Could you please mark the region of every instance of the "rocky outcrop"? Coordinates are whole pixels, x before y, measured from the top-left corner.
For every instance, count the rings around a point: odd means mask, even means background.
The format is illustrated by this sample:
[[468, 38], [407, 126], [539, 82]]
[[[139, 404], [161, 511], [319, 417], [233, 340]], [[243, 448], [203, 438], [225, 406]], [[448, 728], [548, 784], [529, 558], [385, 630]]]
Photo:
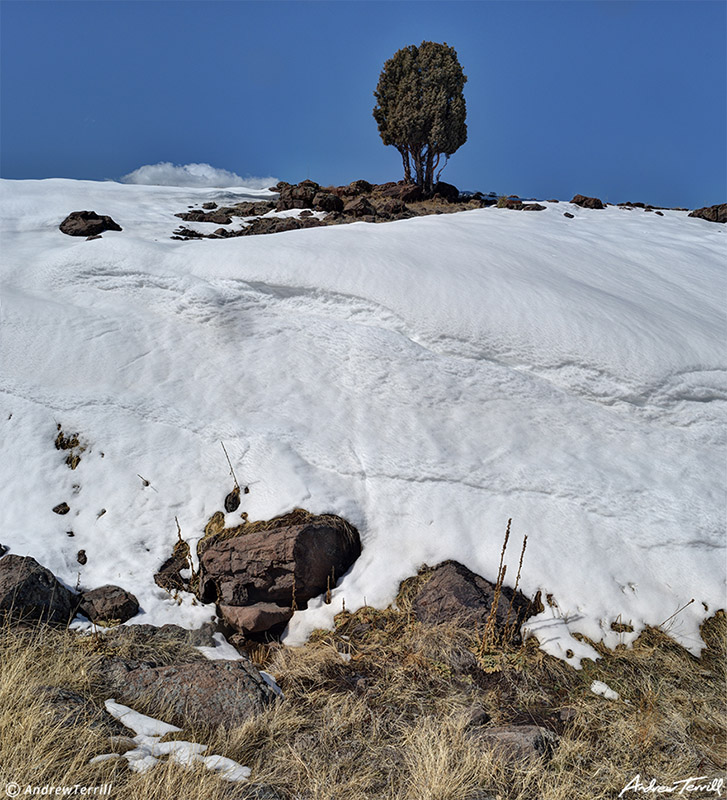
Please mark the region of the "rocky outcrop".
[[[446, 561], [436, 567], [413, 599], [412, 607], [416, 618], [423, 623], [434, 624], [457, 622], [468, 624], [478, 623], [484, 625], [488, 620], [495, 596], [495, 585], [456, 561]], [[530, 609], [530, 602], [523, 594], [503, 586], [495, 614], [495, 626], [502, 629], [509, 624], [516, 632]]]
[[382, 196], [394, 198], [400, 200], [405, 203], [416, 202], [424, 199], [424, 194], [421, 188], [415, 184], [410, 184], [402, 181], [395, 183], [389, 183], [378, 185], [378, 191]]
[[456, 186], [443, 182], [437, 182], [433, 187], [432, 196], [441, 198], [451, 203], [459, 202], [459, 191]]
[[72, 619], [78, 606], [79, 598], [60, 583], [50, 571], [42, 566], [33, 558], [10, 554], [0, 559], [0, 615], [6, 614], [15, 619], [34, 621], [38, 620], [58, 624], [66, 624]]
[[165, 720], [181, 727], [191, 724], [213, 727], [222, 726], [230, 728], [241, 725], [262, 711], [277, 697], [255, 667], [246, 659], [231, 661], [213, 661], [203, 660], [158, 667], [116, 658], [107, 661], [104, 665], [105, 689], [118, 701], [138, 709], [142, 707], [154, 714], [163, 714]]
[[604, 204], [599, 198], [583, 196], [584, 195], [576, 194], [570, 202], [583, 208], [600, 209], [604, 209]]
[[60, 231], [71, 236], [80, 236], [89, 237], [96, 236], [106, 231], [120, 231], [123, 229], [109, 216], [103, 216], [91, 211], [76, 211], [68, 215], [61, 223], [59, 227]]
[[36, 690], [37, 697], [40, 702], [40, 712], [54, 728], [90, 728], [101, 734], [109, 735], [123, 735], [125, 731], [124, 726], [106, 714], [90, 700], [75, 692], [61, 687], [43, 686]]
[[347, 202], [343, 207], [343, 213], [358, 218], [369, 216], [374, 216], [376, 212], [375, 209], [365, 197], [360, 196]]
[[222, 606], [248, 606], [258, 603], [271, 603], [289, 608], [295, 602], [298, 608], [304, 608], [308, 600], [321, 594], [349, 569], [362, 550], [358, 532], [344, 520], [334, 515], [315, 516], [299, 509], [288, 514], [266, 522], [245, 524], [235, 529], [226, 529], [204, 537], [198, 544], [199, 576], [198, 593], [203, 602], [217, 601]]
[[228, 213], [228, 209], [219, 209], [206, 213], [200, 210], [196, 210], [175, 214], [175, 216], [189, 222], [201, 222], [214, 223], [220, 225], [226, 225], [231, 224], [232, 220]]
[[90, 620], [94, 622], [124, 622], [137, 614], [139, 610], [139, 604], [135, 595], [117, 586], [107, 585], [82, 593], [79, 611]]
[[693, 211], [688, 215], [689, 217], [700, 218], [709, 221], [719, 223], [727, 223], [727, 203], [697, 209]]

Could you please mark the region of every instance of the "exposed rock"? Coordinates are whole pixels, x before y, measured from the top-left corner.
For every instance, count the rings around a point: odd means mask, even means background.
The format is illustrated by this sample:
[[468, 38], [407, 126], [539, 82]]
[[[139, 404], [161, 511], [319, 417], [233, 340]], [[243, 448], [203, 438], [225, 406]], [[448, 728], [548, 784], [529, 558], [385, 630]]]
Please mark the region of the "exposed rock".
[[522, 205], [522, 210], [527, 211], [536, 211], [545, 210], [546, 207], [537, 203], [527, 203]]
[[577, 193], [570, 202], [583, 208], [600, 209], [604, 209], [604, 204], [599, 198], [589, 197], [578, 194]]
[[41, 712], [49, 721], [52, 726], [60, 728], [77, 727], [93, 729], [107, 735], [124, 735], [125, 729], [123, 725], [100, 709], [90, 700], [72, 691], [61, 687], [43, 686], [35, 690], [38, 698], [42, 704]]
[[294, 614], [290, 607], [284, 607], [271, 603], [257, 603], [249, 606], [235, 606], [219, 605], [219, 612], [222, 619], [237, 631], [246, 634], [266, 631], [278, 625], [286, 624]]
[[85, 565], [87, 562], [87, 555], [85, 549], [80, 549], [77, 554], [77, 562], [81, 565]]
[[383, 184], [379, 186], [379, 193], [384, 196], [398, 199], [406, 203], [411, 202], [415, 202], [423, 199], [423, 193], [420, 187], [415, 184], [408, 184], [403, 182], [397, 183]]
[[303, 608], [309, 599], [321, 594], [349, 569], [361, 552], [359, 533], [342, 518], [331, 515], [316, 517], [300, 509], [264, 523], [252, 523], [204, 537], [197, 546], [200, 566], [198, 593], [203, 602], [218, 601], [221, 605], [242, 606], [257, 603], [277, 603], [288, 607], [292, 604], [294, 590], [297, 606]]
[[512, 210], [522, 210], [523, 204], [521, 200], [514, 196], [512, 196], [499, 200], [497, 204], [498, 208], [506, 208]]
[[264, 201], [246, 202], [240, 203], [235, 206], [233, 211], [233, 215], [242, 217], [259, 216], [263, 215], [275, 209], [276, 203], [271, 201], [263, 200]]
[[558, 742], [558, 736], [548, 729], [535, 725], [518, 725], [516, 726], [499, 726], [478, 729], [472, 737], [492, 750], [503, 759], [515, 762], [524, 762], [550, 757]]
[[382, 216], [401, 219], [411, 216], [411, 212], [403, 201], [393, 198], [387, 198], [387, 199], [375, 201], [374, 206], [377, 216]]
[[113, 621], [124, 622], [137, 614], [139, 610], [139, 605], [135, 596], [127, 591], [117, 586], [107, 585], [82, 593], [79, 611], [93, 622], [102, 621]]
[[229, 225], [232, 221], [230, 217], [226, 212], [226, 209], [220, 209], [207, 213], [197, 210], [175, 214], [175, 216], [189, 222], [207, 222], [222, 225]]
[[120, 231], [123, 229], [109, 216], [103, 216], [91, 211], [76, 211], [68, 215], [60, 224], [59, 229], [64, 233], [71, 236], [79, 236], [88, 237], [97, 235], [107, 231]]
[[[185, 629], [173, 624], [166, 624], [160, 627], [144, 624], [117, 627], [106, 632], [104, 636], [104, 644], [114, 648], [126, 648], [144, 661], [149, 662], [155, 667], [169, 662], [163, 652], [171, 650], [174, 662], [195, 661], [202, 659], [202, 655], [189, 649], [200, 646], [215, 647], [214, 635], [215, 629], [213, 623], [205, 623], [201, 628], [192, 630]], [[185, 658], [179, 654], [186, 651], [189, 657]]]
[[211, 202], [206, 202], [202, 204], [202, 208], [208, 210], [216, 209], [217, 207], [217, 203], [210, 201]]
[[78, 603], [78, 598], [58, 581], [52, 573], [32, 558], [9, 554], [0, 559], [0, 612], [10, 613], [15, 618], [31, 620], [40, 620], [54, 623], [65, 624], [74, 616]]
[[278, 233], [308, 227], [312, 227], [321, 223], [314, 217], [301, 220], [294, 217], [262, 217], [254, 220], [241, 232], [241, 235], [254, 235]]
[[[457, 621], [468, 624], [477, 623], [486, 624], [494, 599], [495, 585], [455, 561], [446, 561], [436, 567], [429, 578], [415, 596], [412, 605], [415, 616], [421, 623], [436, 624]], [[495, 615], [495, 625], [501, 629], [508, 623], [516, 632], [525, 618], [530, 606], [528, 599], [519, 591], [515, 594], [512, 589], [503, 585]], [[509, 621], [507, 617], [511, 600], [512, 604]]]
[[138, 709], [143, 706], [153, 714], [164, 714], [164, 719], [180, 727], [190, 724], [233, 727], [241, 725], [262, 711], [276, 696], [253, 665], [245, 658], [234, 661], [216, 660], [201, 660], [156, 667], [116, 658], [107, 660], [104, 666], [104, 676], [107, 690], [119, 701]]
[[186, 240], [195, 239], [202, 239], [206, 238], [205, 234], [199, 232], [185, 227], [181, 225], [174, 233], [171, 238], [174, 239], [182, 239]]
[[0, 543], [0, 558], [5, 555], [8, 552], [8, 548]]
[[341, 198], [332, 193], [322, 192], [315, 193], [313, 200], [313, 209], [329, 212], [339, 212], [343, 210], [344, 204]]
[[693, 211], [687, 216], [704, 219], [708, 221], [719, 223], [727, 223], [727, 203], [723, 204], [715, 205], [708, 207], [704, 207]]
[[358, 218], [368, 216], [372, 217], [376, 214], [375, 209], [365, 197], [360, 196], [347, 202], [343, 208], [343, 213]]
[[369, 194], [372, 190], [374, 188], [372, 184], [364, 180], [357, 180], [352, 182], [347, 187], [340, 187], [344, 196], [358, 196], [364, 194]]
[[181, 576], [182, 570], [189, 569], [189, 545], [185, 542], [181, 541], [176, 543], [171, 557], [164, 562], [154, 576], [154, 580], [157, 585], [166, 590], [171, 592], [184, 590], [188, 590], [188, 581]]
[[574, 215], [572, 213], [568, 212], [564, 212], [563, 216], [567, 217], [565, 218], [573, 219], [574, 217]]
[[655, 210], [655, 214], [659, 216], [664, 216], [662, 211], [657, 210], [656, 212]]
[[460, 193], [456, 186], [443, 182], [438, 182], [433, 186], [432, 195], [434, 197], [439, 197], [451, 203], [458, 202]]
[[64, 515], [70, 512], [70, 508], [66, 502], [62, 502], [56, 506], [51, 510], [58, 515]]
[[296, 185], [283, 184], [279, 190], [279, 198], [275, 209], [279, 211], [297, 208], [313, 208], [313, 201], [320, 188], [318, 184], [310, 180], [306, 180]]
[[232, 491], [227, 494], [224, 501], [224, 505], [226, 513], [232, 513], [238, 509], [240, 504], [240, 490], [239, 486], [235, 486]]

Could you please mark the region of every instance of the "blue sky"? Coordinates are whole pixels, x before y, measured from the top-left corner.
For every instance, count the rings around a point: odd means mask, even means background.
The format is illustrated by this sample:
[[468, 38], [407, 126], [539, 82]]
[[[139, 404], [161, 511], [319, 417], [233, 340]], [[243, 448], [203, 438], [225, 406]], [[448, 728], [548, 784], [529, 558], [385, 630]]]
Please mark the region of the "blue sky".
[[114, 180], [144, 164], [204, 162], [242, 175], [275, 176], [293, 182], [309, 177], [322, 183], [345, 183], [362, 177], [375, 182], [402, 178], [399, 154], [382, 144], [372, 115], [373, 93], [382, 65], [398, 48], [424, 40], [446, 42], [456, 49], [466, 74], [469, 140], [452, 158], [441, 178], [464, 188], [564, 200], [579, 192], [615, 202], [629, 200], [693, 207], [727, 201], [727, 4], [721, 0], [583, 1], [524, 0], [423, 2], [227, 1], [1, 0], [0, 173], [5, 178], [65, 177]]

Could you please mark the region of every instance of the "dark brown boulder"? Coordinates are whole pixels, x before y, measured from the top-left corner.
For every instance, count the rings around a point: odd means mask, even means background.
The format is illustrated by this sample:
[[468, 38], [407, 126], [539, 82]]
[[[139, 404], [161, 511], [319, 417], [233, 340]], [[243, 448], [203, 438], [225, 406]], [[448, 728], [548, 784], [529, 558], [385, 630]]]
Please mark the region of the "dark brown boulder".
[[383, 200], [378, 200], [373, 203], [377, 214], [384, 217], [395, 218], [403, 218], [411, 216], [411, 213], [403, 201], [393, 198], [388, 198]]
[[352, 182], [345, 187], [341, 187], [342, 191], [345, 196], [358, 196], [364, 194], [369, 194], [373, 188], [372, 184], [364, 180], [357, 180]]
[[522, 205], [522, 210], [527, 211], [537, 211], [544, 210], [547, 208], [541, 204], [535, 203], [526, 203]]
[[369, 201], [364, 197], [358, 197], [347, 202], [343, 208], [343, 213], [357, 218], [370, 216], [372, 217], [376, 214], [375, 209]]
[[[446, 561], [436, 567], [431, 575], [413, 599], [414, 616], [421, 622], [432, 624], [458, 622], [466, 624], [479, 623], [483, 625], [487, 622], [495, 595], [495, 585], [455, 561]], [[527, 615], [530, 605], [528, 599], [520, 592], [514, 593], [512, 589], [502, 586], [495, 617], [495, 625], [502, 630], [508, 623], [516, 632]], [[509, 620], [508, 611], [512, 600]]]
[[8, 552], [8, 548], [0, 543], [0, 558], [5, 555]]
[[232, 211], [233, 215], [243, 217], [260, 216], [274, 210], [276, 203], [269, 201], [256, 201], [252, 202], [245, 202], [237, 204]]
[[106, 231], [120, 231], [123, 229], [109, 216], [103, 216], [91, 211], [77, 211], [69, 214], [60, 224], [59, 229], [64, 233], [71, 236], [81, 236], [86, 237], [95, 236]]
[[109, 622], [113, 621], [124, 622], [137, 614], [139, 610], [139, 605], [135, 596], [127, 591], [117, 586], [107, 585], [81, 593], [81, 602], [78, 610], [92, 622], [104, 621]]
[[717, 223], [727, 223], [727, 203], [697, 209], [691, 212], [688, 216], [691, 217], [705, 219], [705, 220]]
[[320, 188], [318, 183], [307, 180], [295, 185], [284, 185], [279, 191], [279, 198], [276, 206], [276, 210], [280, 211], [296, 208], [313, 208], [313, 201]]
[[573, 219], [574, 217], [574, 215], [572, 213], [568, 212], [564, 212], [563, 216], [567, 217], [565, 218]]
[[458, 202], [460, 193], [456, 186], [443, 182], [438, 182], [433, 186], [432, 195], [433, 197], [440, 198], [450, 203], [454, 203]]
[[59, 582], [52, 573], [32, 558], [9, 554], [0, 559], [0, 616], [3, 612], [17, 619], [46, 621], [51, 623], [66, 624], [72, 619], [76, 612], [79, 598]]
[[208, 210], [212, 210], [217, 208], [217, 203], [210, 201], [211, 202], [206, 202], [202, 204], [202, 208]]
[[52, 509], [53, 513], [60, 515], [64, 515], [70, 512], [70, 508], [66, 502], [62, 502], [56, 506]]
[[105, 688], [117, 701], [163, 715], [165, 720], [181, 727], [191, 724], [213, 727], [220, 726], [231, 728], [241, 725], [262, 711], [277, 697], [253, 665], [246, 659], [232, 661], [220, 660], [214, 661], [204, 660], [154, 667], [113, 657], [104, 664]]
[[90, 728], [103, 735], [123, 735], [125, 731], [124, 726], [111, 717], [90, 700], [75, 692], [64, 688], [51, 686], [43, 686], [36, 689], [37, 698], [41, 703], [40, 712], [43, 716], [54, 728], [79, 728], [86, 729]]
[[421, 188], [415, 184], [409, 184], [402, 182], [394, 184], [382, 184], [379, 188], [379, 193], [384, 196], [398, 199], [406, 203], [411, 202], [415, 202], [423, 199], [423, 192]]
[[313, 209], [329, 212], [339, 212], [343, 210], [344, 204], [341, 198], [332, 193], [321, 192], [317, 192], [313, 199]]
[[498, 201], [498, 207], [502, 208], [506, 208], [512, 210], [523, 210], [523, 204], [521, 200], [517, 197], [511, 196], [512, 197], [507, 197]]
[[578, 194], [577, 193], [570, 202], [583, 208], [600, 209], [604, 209], [604, 204], [599, 198], [589, 197]]
[[216, 601], [225, 606], [244, 606], [259, 603], [273, 603], [291, 607], [294, 593], [297, 606], [302, 609], [310, 599], [321, 594], [349, 569], [361, 552], [359, 533], [342, 518], [331, 515], [316, 517], [299, 509], [286, 515], [264, 523], [251, 523], [206, 536], [198, 542], [199, 570], [199, 597], [205, 602]]
[[175, 216], [189, 222], [207, 222], [222, 225], [226, 225], [230, 224], [232, 220], [226, 212], [226, 209], [219, 209], [206, 213], [203, 211], [197, 210], [175, 214]]
[[258, 603], [248, 606], [232, 606], [220, 605], [218, 609], [222, 620], [239, 632], [247, 634], [267, 631], [275, 626], [287, 624], [293, 614], [291, 607], [284, 607], [271, 603]]

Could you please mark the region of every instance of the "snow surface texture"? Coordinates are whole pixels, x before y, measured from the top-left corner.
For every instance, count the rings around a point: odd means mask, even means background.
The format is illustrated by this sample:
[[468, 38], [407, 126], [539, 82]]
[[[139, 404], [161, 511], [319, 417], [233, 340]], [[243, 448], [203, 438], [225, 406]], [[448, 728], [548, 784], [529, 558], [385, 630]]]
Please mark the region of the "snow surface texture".
[[[252, 770], [231, 759], [217, 755], [202, 756], [209, 746], [180, 740], [161, 742], [160, 739], [167, 734], [181, 731], [177, 727], [137, 712], [109, 698], [104, 704], [109, 713], [136, 734], [133, 738], [136, 747], [127, 751], [123, 755], [132, 771], [143, 773], [154, 767], [161, 756], [168, 756], [171, 760], [184, 767], [192, 767], [196, 764], [202, 764], [209, 770], [218, 773], [221, 778], [230, 782], [246, 781]], [[94, 763], [122, 757], [120, 754], [110, 753], [93, 757], [90, 763]]]
[[[2, 182], [2, 335], [0, 392], [2, 540], [16, 554], [31, 554], [68, 584], [89, 588], [113, 582], [137, 594], [143, 611], [133, 621], [197, 626], [215, 612], [187, 597], [178, 602], [153, 584], [152, 576], [176, 542], [175, 515], [192, 548], [233, 484], [220, 442], [224, 441], [240, 482], [251, 489], [227, 523], [268, 518], [296, 507], [343, 515], [361, 531], [364, 553], [335, 589], [331, 606], [315, 599], [290, 622], [286, 641], [297, 644], [341, 609], [391, 603], [399, 583], [421, 566], [452, 558], [494, 581], [507, 518], [513, 518], [507, 583], [514, 580], [522, 535], [529, 535], [520, 587], [530, 597], [540, 588], [556, 602], [528, 624], [546, 650], [576, 665], [595, 652], [572, 637], [575, 631], [612, 646], [634, 640], [645, 624], [658, 625], [694, 597], [665, 627], [695, 654], [701, 647], [698, 624], [725, 603], [725, 406], [727, 382], [724, 347], [725, 227], [686, 216], [686, 212], [596, 211], [559, 203], [533, 214], [494, 208], [373, 225], [362, 223], [227, 240], [171, 241], [177, 213], [193, 203], [265, 197], [265, 191], [187, 189], [59, 180]], [[60, 234], [58, 224], [70, 211], [85, 209], [111, 215], [124, 229], [90, 242]], [[53, 445], [57, 422], [87, 445], [74, 472]], [[633, 634], [616, 633], [610, 626], [615, 619], [633, 625]], [[72, 511], [60, 517], [50, 510], [65, 500]]]

